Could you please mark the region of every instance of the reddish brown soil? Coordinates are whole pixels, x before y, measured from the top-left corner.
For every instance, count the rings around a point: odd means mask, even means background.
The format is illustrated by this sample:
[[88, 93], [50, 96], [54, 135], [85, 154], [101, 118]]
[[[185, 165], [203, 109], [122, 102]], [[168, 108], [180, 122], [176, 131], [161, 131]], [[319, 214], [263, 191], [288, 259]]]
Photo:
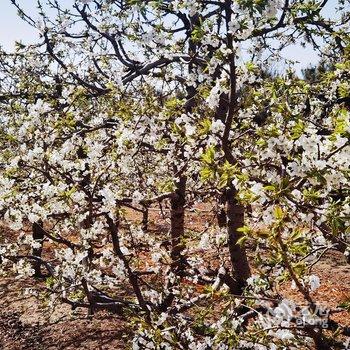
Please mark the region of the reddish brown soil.
[[[85, 310], [78, 310], [72, 311], [68, 305], [58, 305], [53, 313], [49, 314], [42, 303], [32, 296], [23, 296], [20, 290], [42, 283], [31, 280], [17, 280], [13, 278], [0, 278], [0, 350], [19, 350], [23, 349], [34, 350], [61, 349], [128, 349], [127, 343], [130, 338], [130, 327], [125, 320], [120, 317], [103, 312], [96, 313], [92, 318], [88, 318]], [[317, 299], [327, 308], [335, 308], [341, 303], [350, 302], [350, 266], [341, 254], [336, 252], [330, 252], [314, 267], [313, 273], [317, 274], [321, 280], [321, 287], [315, 292]], [[187, 224], [190, 229], [198, 232], [204, 229], [204, 223], [211, 221], [213, 217], [208, 206], [199, 207], [200, 212], [189, 214], [187, 218]], [[152, 210], [151, 215], [152, 223], [149, 230], [156, 232], [166, 232], [169, 227], [168, 221], [164, 219], [159, 211]], [[331, 316], [334, 320], [345, 326], [350, 326], [350, 314], [344, 311]], [[288, 286], [281, 286], [281, 294], [300, 301], [300, 295]], [[128, 213], [129, 220], [134, 222], [141, 220], [140, 216]]]
[[125, 320], [113, 315], [101, 312], [92, 317], [91, 319], [87, 317], [86, 310], [77, 310], [73, 313], [67, 305], [59, 305], [51, 315], [47, 311], [37, 299], [31, 296], [21, 296], [20, 290], [31, 285], [31, 281], [17, 281], [11, 278], [3, 278], [0, 282], [0, 298], [1, 302], [0, 317], [0, 349], [13, 350], [27, 349], [30, 350], [63, 349], [125, 349], [125, 338], [129, 338]]

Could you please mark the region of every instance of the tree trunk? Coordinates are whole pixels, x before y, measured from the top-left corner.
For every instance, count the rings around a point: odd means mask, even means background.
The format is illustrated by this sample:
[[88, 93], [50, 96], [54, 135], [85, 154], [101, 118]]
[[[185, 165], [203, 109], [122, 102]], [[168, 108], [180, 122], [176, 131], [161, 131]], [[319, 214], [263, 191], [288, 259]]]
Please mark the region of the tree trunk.
[[149, 208], [150, 207], [146, 206], [143, 208], [142, 215], [142, 230], [145, 232], [147, 232], [148, 228], [149, 218]]
[[[171, 197], [171, 226], [170, 230], [171, 250], [171, 254], [172, 262], [170, 271], [180, 277], [182, 278], [185, 267], [185, 258], [182, 254], [184, 247], [182, 240], [184, 233], [184, 227], [185, 205], [186, 201], [185, 197], [186, 193], [186, 176], [181, 176], [174, 192], [174, 196]], [[166, 312], [172, 303], [175, 296], [172, 290], [174, 284], [168, 280], [166, 287], [169, 293], [163, 300], [159, 309], [162, 312]]]
[[240, 227], [244, 226], [244, 207], [238, 204], [235, 195], [235, 190], [232, 188], [227, 191], [227, 224], [228, 242], [230, 257], [231, 262], [233, 271], [232, 271], [236, 281], [236, 293], [241, 293], [246, 284], [246, 279], [250, 277], [251, 273], [245, 249], [240, 245], [236, 243], [242, 236], [241, 232], [237, 231]]
[[217, 222], [219, 227], [222, 228], [223, 228], [227, 226], [227, 216], [226, 211], [224, 207], [226, 201], [226, 197], [224, 193], [220, 196], [219, 202], [219, 206], [218, 211], [216, 214]]
[[[32, 224], [32, 236], [34, 241], [40, 244], [41, 245], [37, 248], [33, 248], [32, 251], [32, 255], [41, 259], [42, 252], [43, 248], [43, 242], [44, 236], [43, 227], [42, 229], [43, 224], [42, 220], [39, 220], [39, 221]], [[34, 261], [32, 264], [34, 271], [34, 277], [42, 277], [41, 270], [41, 262], [39, 261]]]
[[115, 254], [124, 264], [125, 269], [127, 273], [127, 276], [132, 287], [139, 304], [145, 313], [147, 318], [149, 318], [149, 310], [146, 302], [141, 291], [140, 282], [136, 273], [135, 273], [130, 265], [130, 261], [123, 253], [120, 246], [119, 235], [119, 228], [120, 222], [118, 217], [115, 221], [108, 215], [106, 215], [106, 218], [112, 240], [113, 248]]
[[185, 198], [186, 192], [186, 176], [179, 177], [180, 178], [175, 191], [175, 195], [171, 199], [171, 227], [170, 231], [171, 241], [171, 255], [173, 263], [173, 270], [177, 273], [182, 273], [184, 266], [184, 258], [182, 255], [183, 245], [182, 240], [184, 233], [184, 224], [185, 208], [184, 208], [186, 200]]

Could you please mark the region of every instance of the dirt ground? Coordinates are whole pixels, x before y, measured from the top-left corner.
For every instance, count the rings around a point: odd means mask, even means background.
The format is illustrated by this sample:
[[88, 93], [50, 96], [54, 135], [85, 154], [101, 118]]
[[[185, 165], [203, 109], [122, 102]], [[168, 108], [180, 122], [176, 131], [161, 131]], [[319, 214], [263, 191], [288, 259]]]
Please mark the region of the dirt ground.
[[114, 315], [102, 312], [95, 315], [91, 318], [87, 317], [87, 310], [78, 310], [72, 311], [70, 307], [66, 305], [61, 305], [57, 307], [54, 313], [48, 314], [46, 310], [34, 296], [21, 296], [20, 289], [24, 287], [23, 283], [30, 285], [30, 281], [20, 282], [10, 278], [0, 280], [0, 350], [16, 350], [79, 349], [125, 349], [125, 340], [130, 337], [128, 333], [125, 320]]
[[[130, 337], [126, 321], [119, 317], [103, 312], [98, 313], [91, 318], [87, 317], [86, 310], [77, 310], [72, 312], [71, 308], [65, 305], [58, 307], [53, 314], [48, 315], [46, 310], [40, 306], [36, 298], [29, 296], [25, 297], [21, 296], [20, 290], [23, 286], [23, 281], [20, 282], [10, 278], [0, 280], [0, 350], [15, 350], [84, 349], [121, 349], [127, 349], [126, 343]], [[350, 266], [342, 263], [341, 257], [336, 254], [328, 256], [316, 266], [315, 271], [321, 278], [321, 286], [317, 293], [324, 306], [332, 309], [343, 302], [350, 301]], [[350, 326], [350, 314], [345, 311], [335, 314], [332, 318], [344, 326]], [[289, 289], [286, 294], [293, 294]], [[29, 286], [31, 282], [27, 281]]]
[[[130, 338], [130, 326], [125, 319], [105, 312], [100, 312], [89, 318], [86, 310], [77, 309], [73, 311], [66, 305], [58, 305], [53, 313], [49, 314], [44, 304], [39, 302], [36, 298], [30, 295], [23, 296], [22, 289], [34, 287], [35, 282], [31, 279], [25, 280], [20, 280], [10, 278], [0, 278], [0, 350], [14, 350], [85, 349], [109, 349], [120, 350], [127, 349]], [[350, 266], [339, 252], [329, 252], [315, 266], [312, 272], [320, 276], [321, 286], [315, 293], [325, 308], [334, 308], [343, 303], [350, 302]], [[345, 326], [350, 326], [350, 312], [343, 311], [333, 315], [332, 319]], [[196, 215], [186, 221], [193, 225], [199, 227], [204, 215], [205, 221], [211, 220], [208, 210], [199, 220]], [[281, 293], [297, 301], [299, 295], [287, 286]]]

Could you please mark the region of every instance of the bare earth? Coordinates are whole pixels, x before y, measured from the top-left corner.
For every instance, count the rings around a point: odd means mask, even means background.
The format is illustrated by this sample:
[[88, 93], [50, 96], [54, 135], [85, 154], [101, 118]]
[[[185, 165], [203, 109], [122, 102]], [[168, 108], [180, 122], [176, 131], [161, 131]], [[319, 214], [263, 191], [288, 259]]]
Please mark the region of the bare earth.
[[[127, 349], [130, 338], [130, 326], [125, 319], [105, 312], [99, 312], [91, 318], [87, 317], [87, 311], [79, 309], [73, 311], [68, 305], [58, 305], [53, 313], [49, 314], [43, 302], [39, 302], [34, 296], [23, 296], [22, 289], [33, 287], [36, 282], [31, 279], [25, 280], [17, 280], [13, 278], [0, 278], [0, 350], [17, 350], [26, 349], [30, 350], [69, 349]], [[330, 252], [314, 268], [313, 272], [321, 278], [321, 287], [316, 291], [318, 300], [327, 308], [335, 308], [341, 303], [350, 302], [350, 266], [341, 254], [336, 252]], [[189, 226], [195, 227], [199, 230], [202, 222], [207, 222], [210, 218], [210, 214], [201, 214], [187, 219]], [[350, 326], [350, 313], [344, 311], [331, 316], [334, 320], [345, 326]], [[285, 290], [281, 290], [281, 293], [297, 301], [300, 297], [290, 288], [286, 286]], [[163, 225], [157, 225], [158, 229]], [[160, 219], [159, 215], [156, 219]]]

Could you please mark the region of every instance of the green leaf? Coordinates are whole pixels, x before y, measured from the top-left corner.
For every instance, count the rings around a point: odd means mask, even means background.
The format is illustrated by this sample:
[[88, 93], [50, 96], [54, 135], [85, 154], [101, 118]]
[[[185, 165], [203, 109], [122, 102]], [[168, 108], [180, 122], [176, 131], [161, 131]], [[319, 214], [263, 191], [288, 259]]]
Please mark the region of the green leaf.
[[303, 121], [300, 118], [293, 127], [291, 131], [291, 138], [294, 140], [300, 138], [300, 137], [303, 133], [305, 129], [305, 125]]
[[277, 188], [273, 185], [266, 185], [268, 186], [264, 186], [263, 189], [267, 191], [275, 191], [276, 189]]
[[249, 226], [243, 226], [237, 229], [238, 233], [239, 232], [245, 233], [243, 234], [249, 234], [247, 233], [251, 232], [251, 230]]
[[278, 220], [282, 220], [284, 216], [284, 213], [281, 207], [279, 206], [275, 206], [274, 211], [273, 209], [274, 217]]
[[203, 162], [209, 165], [212, 165], [214, 163], [215, 157], [215, 151], [213, 146], [210, 147], [209, 146], [203, 154], [202, 154], [201, 158]]
[[247, 241], [248, 237], [244, 235], [245, 236], [243, 236], [237, 240], [237, 245], [242, 246], [243, 246], [246, 241]]
[[205, 181], [216, 178], [215, 177], [215, 173], [214, 169], [213, 169], [209, 167], [203, 167], [200, 172], [201, 180], [204, 181]]

